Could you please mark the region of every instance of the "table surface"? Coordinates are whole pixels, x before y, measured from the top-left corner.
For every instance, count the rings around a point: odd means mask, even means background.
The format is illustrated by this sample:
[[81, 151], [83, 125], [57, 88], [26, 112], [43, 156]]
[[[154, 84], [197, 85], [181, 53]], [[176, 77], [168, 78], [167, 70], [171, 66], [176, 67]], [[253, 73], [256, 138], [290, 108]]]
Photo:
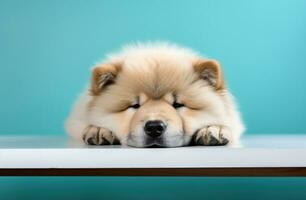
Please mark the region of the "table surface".
[[[268, 169], [270, 175], [282, 175], [276, 171], [281, 171], [283, 175], [289, 174], [294, 175], [306, 175], [306, 134], [301, 134], [295, 135], [289, 134], [275, 135], [262, 134], [258, 135], [246, 135], [242, 137], [242, 147], [228, 147], [220, 146], [214, 147], [202, 146], [171, 148], [139, 148], [116, 146], [88, 146], [74, 142], [63, 136], [0, 136], [0, 175], [25, 175], [23, 174], [32, 175], [38, 174], [43, 175], [97, 175], [173, 175], [217, 175], [221, 174], [234, 175], [229, 169], [236, 170], [236, 173], [246, 170], [244, 175], [260, 174], [260, 170], [266, 174]], [[62, 171], [66, 173], [57, 173]]]

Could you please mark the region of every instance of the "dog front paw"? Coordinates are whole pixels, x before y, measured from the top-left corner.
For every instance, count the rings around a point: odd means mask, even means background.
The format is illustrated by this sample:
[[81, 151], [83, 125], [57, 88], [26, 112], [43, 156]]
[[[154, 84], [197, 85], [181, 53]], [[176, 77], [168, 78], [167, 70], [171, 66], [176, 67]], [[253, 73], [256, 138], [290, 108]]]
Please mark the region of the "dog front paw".
[[83, 140], [86, 144], [91, 145], [107, 145], [120, 144], [119, 140], [117, 139], [113, 133], [109, 130], [101, 127], [97, 127], [92, 125], [90, 125], [86, 127], [83, 132]]
[[195, 134], [193, 138], [193, 144], [198, 145], [210, 146], [214, 146], [225, 145], [231, 142], [231, 133], [230, 129], [224, 126], [213, 125], [211, 126], [207, 126], [198, 130]]

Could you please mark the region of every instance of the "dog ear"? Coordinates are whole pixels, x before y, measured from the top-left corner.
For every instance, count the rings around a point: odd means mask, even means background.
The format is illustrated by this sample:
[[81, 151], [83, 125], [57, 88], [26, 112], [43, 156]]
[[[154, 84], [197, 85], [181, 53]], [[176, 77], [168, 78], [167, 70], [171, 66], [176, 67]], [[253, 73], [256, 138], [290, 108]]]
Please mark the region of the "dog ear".
[[115, 81], [115, 79], [121, 69], [121, 66], [118, 64], [102, 64], [95, 66], [92, 71], [91, 83], [91, 87], [90, 91], [92, 95], [99, 95], [104, 88], [109, 85], [113, 84]]
[[219, 62], [215, 60], [198, 60], [194, 65], [194, 70], [199, 74], [200, 78], [206, 81], [217, 90], [221, 90], [225, 88], [223, 76], [221, 68]]

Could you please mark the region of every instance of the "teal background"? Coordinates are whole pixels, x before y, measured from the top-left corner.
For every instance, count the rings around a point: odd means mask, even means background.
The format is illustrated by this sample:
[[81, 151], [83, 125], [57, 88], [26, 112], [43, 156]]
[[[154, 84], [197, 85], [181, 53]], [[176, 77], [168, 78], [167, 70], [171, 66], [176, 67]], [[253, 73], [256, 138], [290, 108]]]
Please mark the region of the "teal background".
[[[228, 84], [238, 100], [246, 124], [248, 134], [265, 133], [305, 133], [306, 105], [305, 75], [306, 69], [306, 0], [240, 0], [226, 1], [166, 0], [144, 1], [139, 0], [121, 1], [115, 0], [111, 1], [43, 0], [0, 0], [0, 134], [64, 134], [63, 123], [73, 101], [89, 79], [89, 68], [106, 53], [118, 49], [123, 44], [137, 41], [166, 40], [196, 49], [205, 55], [220, 60], [223, 66]], [[172, 198], [222, 199], [235, 196], [235, 199], [260, 199], [264, 197], [271, 199], [306, 199], [306, 178], [186, 178], [119, 178], [110, 177], [58, 178], [54, 177], [30, 178], [21, 177], [11, 178], [1, 177], [0, 182], [0, 199], [28, 199], [49, 197], [53, 198], [60, 197], [82, 199], [98, 197], [102, 199], [117, 197], [141, 199], [144, 195], [148, 199], [167, 197]]]
[[242, 178], [194, 177], [104, 177], [38, 177], [32, 178], [24, 177], [20, 178], [10, 177], [5, 180], [0, 182], [1, 193], [0, 194], [0, 199], [11, 200], [19, 199], [26, 200], [30, 199], [47, 200], [52, 200], [63, 199], [67, 200], [74, 199], [94, 200], [101, 199], [105, 200], [112, 199], [141, 200], [161, 200], [159, 199], [190, 200], [198, 199], [205, 200], [254, 200], [252, 199], [260, 200], [264, 199], [271, 200], [305, 200], [305, 194], [306, 182], [304, 178]]

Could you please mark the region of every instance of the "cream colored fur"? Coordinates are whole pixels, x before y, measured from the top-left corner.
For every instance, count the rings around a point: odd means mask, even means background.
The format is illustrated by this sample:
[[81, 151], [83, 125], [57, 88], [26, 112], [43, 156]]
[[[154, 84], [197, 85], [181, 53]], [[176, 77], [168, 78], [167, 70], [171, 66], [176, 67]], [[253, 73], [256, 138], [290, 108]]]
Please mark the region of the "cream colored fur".
[[[214, 128], [228, 138], [230, 145], [238, 145], [241, 133], [245, 130], [242, 122], [233, 97], [226, 87], [222, 85], [218, 90], [209, 82], [201, 79], [194, 69], [194, 65], [200, 60], [204, 61], [209, 60], [200, 56], [191, 50], [173, 45], [162, 43], [148, 43], [128, 46], [118, 53], [109, 55], [106, 59], [96, 65], [95, 69], [103, 70], [106, 69], [105, 64], [111, 67], [112, 65], [120, 66], [120, 70], [114, 79], [114, 83], [101, 90], [101, 93], [94, 94], [90, 87], [83, 92], [74, 106], [66, 122], [66, 130], [70, 136], [81, 142], [84, 134], [84, 129], [90, 125], [110, 130], [120, 141], [123, 145], [127, 145], [139, 147], [145, 147], [144, 141], [145, 135], [143, 129], [144, 123], [150, 119], [160, 119], [166, 121], [168, 125], [165, 134], [165, 146], [170, 147], [188, 145], [194, 134], [203, 128], [209, 130]], [[172, 104], [174, 100], [174, 95], [178, 101], [186, 106], [178, 109], [173, 108]], [[137, 101], [140, 105], [140, 109], [136, 109], [128, 107]], [[210, 132], [214, 135], [214, 131]]]

